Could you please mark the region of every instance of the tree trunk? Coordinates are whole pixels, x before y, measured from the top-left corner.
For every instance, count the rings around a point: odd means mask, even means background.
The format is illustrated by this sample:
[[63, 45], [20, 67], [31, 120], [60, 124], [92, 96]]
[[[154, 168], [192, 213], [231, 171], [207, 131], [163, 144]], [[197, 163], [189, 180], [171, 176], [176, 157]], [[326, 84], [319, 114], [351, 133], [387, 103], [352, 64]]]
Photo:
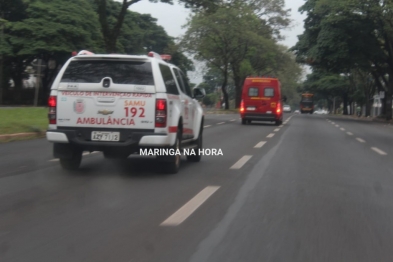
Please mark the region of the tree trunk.
[[227, 69], [225, 69], [224, 76], [224, 78], [221, 89], [223, 93], [225, 106], [225, 109], [229, 109], [229, 99], [228, 94], [226, 88], [228, 80], [228, 74]]
[[343, 96], [343, 115], [348, 115], [348, 99], [349, 101], [348, 96], [348, 95], [346, 92]]
[[365, 107], [366, 106], [365, 116], [367, 117], [371, 115], [372, 100], [368, 99], [366, 101]]
[[240, 76], [235, 72], [238, 72], [233, 69], [233, 78], [235, 86], [235, 108], [239, 108], [240, 107], [242, 92], [242, 88], [243, 82]]
[[110, 30], [107, 15], [107, 9], [106, 0], [95, 0], [98, 6], [98, 10], [99, 20], [101, 26], [101, 30], [104, 40], [106, 51], [108, 53], [115, 53], [117, 50], [116, 46], [118, 38], [120, 34], [124, 19], [128, 9], [131, 5], [140, 1], [141, 0], [135, 0], [129, 1], [123, 0], [121, 10], [117, 16], [116, 14], [117, 20], [114, 26]]
[[385, 92], [385, 112], [386, 120], [391, 120], [392, 118], [392, 102], [393, 84], [393, 73], [389, 73], [389, 78], [387, 92]]

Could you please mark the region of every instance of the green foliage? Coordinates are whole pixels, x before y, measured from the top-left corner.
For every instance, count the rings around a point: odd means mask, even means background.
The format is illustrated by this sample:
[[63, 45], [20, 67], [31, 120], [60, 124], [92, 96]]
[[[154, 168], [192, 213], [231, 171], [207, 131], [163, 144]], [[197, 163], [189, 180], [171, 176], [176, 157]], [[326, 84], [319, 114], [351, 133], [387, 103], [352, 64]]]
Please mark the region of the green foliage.
[[[27, 67], [31, 66], [31, 62], [38, 58], [42, 59], [45, 67], [43, 71], [43, 89], [40, 93], [40, 102], [45, 104], [49, 93], [50, 84], [61, 66], [71, 56], [71, 52], [86, 49], [98, 53], [105, 53], [105, 40], [99, 26], [99, 18], [97, 11], [96, 0], [69, 0], [66, 5], [62, 0], [8, 0], [0, 2], [0, 13], [6, 14], [0, 22], [5, 27], [4, 37], [0, 37], [0, 55], [3, 55], [4, 63], [8, 65], [4, 70], [2, 83], [8, 83], [10, 78], [14, 80], [16, 93], [10, 98], [6, 98], [11, 102], [21, 102], [22, 80], [28, 76], [25, 72]], [[122, 27], [116, 45], [120, 53], [137, 54], [145, 54], [149, 51], [172, 54], [172, 62], [185, 71], [194, 69], [192, 61], [179, 51], [174, 39], [168, 35], [162, 27], [157, 25], [156, 19], [148, 15], [143, 15], [126, 10]], [[110, 26], [116, 25], [117, 15], [123, 6], [116, 1], [107, 0], [107, 20]], [[53, 71], [48, 70], [47, 64], [50, 60], [56, 62], [56, 67]], [[8, 84], [2, 86], [8, 88]]]
[[300, 8], [300, 12], [306, 12], [305, 29], [298, 42], [293, 48], [296, 53], [298, 61], [309, 64], [316, 70], [324, 70], [338, 74], [343, 73], [350, 76], [352, 86], [344, 94], [349, 100], [366, 101], [370, 94], [364, 94], [373, 89], [357, 87], [353, 71], [365, 72], [368, 76], [372, 75], [379, 87], [387, 90], [386, 109], [387, 119], [391, 118], [391, 97], [393, 90], [393, 2], [389, 0], [309, 0]]
[[69, 0], [66, 5], [60, 0], [42, 1], [31, 2], [26, 10], [27, 18], [16, 22], [10, 23], [6, 26], [10, 34], [8, 41], [13, 48], [15, 55], [34, 55], [49, 52], [64, 52], [69, 53], [74, 50], [86, 49], [95, 50], [99, 50], [100, 34], [96, 26], [97, 16], [91, 9], [91, 5], [86, 0]]
[[219, 100], [220, 99], [217, 93], [209, 93], [211, 94], [207, 94], [203, 99], [203, 101], [202, 99], [204, 105], [209, 106], [215, 106], [216, 104]]
[[[224, 98], [233, 97], [237, 106], [239, 106], [241, 97], [241, 88], [245, 78], [249, 75], [258, 75], [273, 74], [285, 77], [285, 72], [290, 69], [283, 69], [288, 61], [291, 67], [297, 68], [284, 82], [290, 96], [294, 98], [295, 92], [288, 91], [295, 88], [295, 84], [289, 84], [290, 78], [297, 83], [301, 70], [296, 64], [293, 58], [289, 59], [289, 55], [276, 43], [276, 39], [280, 37], [278, 29], [289, 25], [288, 10], [284, 10], [284, 0], [253, 0], [243, 1], [233, 0], [233, 1], [217, 3], [214, 9], [210, 8], [207, 12], [200, 12], [194, 15], [187, 25], [188, 29], [181, 43], [184, 49], [193, 55], [198, 60], [206, 62], [208, 67], [221, 73], [219, 86], [223, 89]], [[232, 79], [230, 84], [228, 76]]]

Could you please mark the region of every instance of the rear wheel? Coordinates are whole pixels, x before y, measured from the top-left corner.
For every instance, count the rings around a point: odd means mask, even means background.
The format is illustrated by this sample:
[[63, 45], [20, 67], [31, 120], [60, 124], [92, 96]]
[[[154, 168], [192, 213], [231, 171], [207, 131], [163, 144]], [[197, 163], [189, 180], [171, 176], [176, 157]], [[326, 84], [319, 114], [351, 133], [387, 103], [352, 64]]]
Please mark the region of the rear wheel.
[[196, 142], [197, 147], [196, 145], [195, 151], [196, 155], [187, 155], [187, 160], [191, 162], [199, 162], [201, 159], [201, 154], [199, 154], [199, 150], [202, 149], [202, 136], [203, 130], [202, 125], [201, 127], [198, 138]]
[[[164, 172], [170, 174], [174, 174], [178, 173], [180, 166], [181, 155], [175, 154], [174, 155], [165, 157], [166, 159], [167, 160], [162, 162], [164, 170]], [[181, 137], [180, 132], [178, 132], [176, 138], [174, 146], [171, 148], [173, 148], [175, 152], [180, 151]]]
[[81, 163], [82, 157], [82, 152], [80, 151], [76, 151], [78, 152], [74, 152], [72, 157], [70, 158], [61, 158], [59, 159], [61, 167], [66, 170], [74, 170], [78, 169]]
[[242, 124], [245, 125], [247, 124], [247, 120], [243, 118], [242, 119]]
[[276, 120], [275, 123], [276, 126], [278, 126], [282, 124], [282, 121], [280, 120]]

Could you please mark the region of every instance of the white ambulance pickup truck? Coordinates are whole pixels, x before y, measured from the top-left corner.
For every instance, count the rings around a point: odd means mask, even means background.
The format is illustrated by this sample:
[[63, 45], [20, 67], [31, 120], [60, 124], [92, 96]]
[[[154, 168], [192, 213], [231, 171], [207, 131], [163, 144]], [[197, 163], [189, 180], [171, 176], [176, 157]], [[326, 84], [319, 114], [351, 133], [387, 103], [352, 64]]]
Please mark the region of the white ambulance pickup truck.
[[[180, 151], [184, 148], [194, 148], [196, 155], [187, 155], [187, 160], [195, 162], [200, 161], [201, 155], [197, 153], [202, 147], [202, 139], [204, 115], [203, 110], [197, 100], [204, 97], [205, 93], [203, 89], [196, 88], [192, 91], [186, 77], [180, 69], [162, 59], [160, 55], [150, 51], [149, 56], [125, 55], [108, 55], [94, 54], [87, 51], [81, 51], [78, 55], [69, 59], [58, 74], [52, 86], [49, 101], [49, 127], [46, 134], [47, 140], [53, 143], [54, 158], [59, 158], [61, 166], [65, 169], [73, 170], [79, 168], [83, 151], [102, 151], [106, 158], [126, 158], [131, 154], [138, 153], [142, 150], [160, 149], [160, 152]], [[180, 155], [176, 154], [156, 155], [165, 172], [172, 173], [178, 172], [180, 164]]]

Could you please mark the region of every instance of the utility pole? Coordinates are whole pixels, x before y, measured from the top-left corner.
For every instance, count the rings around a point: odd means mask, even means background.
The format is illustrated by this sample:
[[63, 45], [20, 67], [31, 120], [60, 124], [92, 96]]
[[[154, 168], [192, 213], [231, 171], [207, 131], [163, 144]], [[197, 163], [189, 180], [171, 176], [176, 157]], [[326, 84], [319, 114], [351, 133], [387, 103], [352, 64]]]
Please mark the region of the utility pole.
[[42, 68], [41, 70], [42, 64], [42, 59], [40, 58], [38, 59], [37, 60], [37, 68], [36, 81], [35, 88], [34, 105], [35, 107], [38, 106], [38, 99], [39, 91], [41, 84], [41, 74]]

